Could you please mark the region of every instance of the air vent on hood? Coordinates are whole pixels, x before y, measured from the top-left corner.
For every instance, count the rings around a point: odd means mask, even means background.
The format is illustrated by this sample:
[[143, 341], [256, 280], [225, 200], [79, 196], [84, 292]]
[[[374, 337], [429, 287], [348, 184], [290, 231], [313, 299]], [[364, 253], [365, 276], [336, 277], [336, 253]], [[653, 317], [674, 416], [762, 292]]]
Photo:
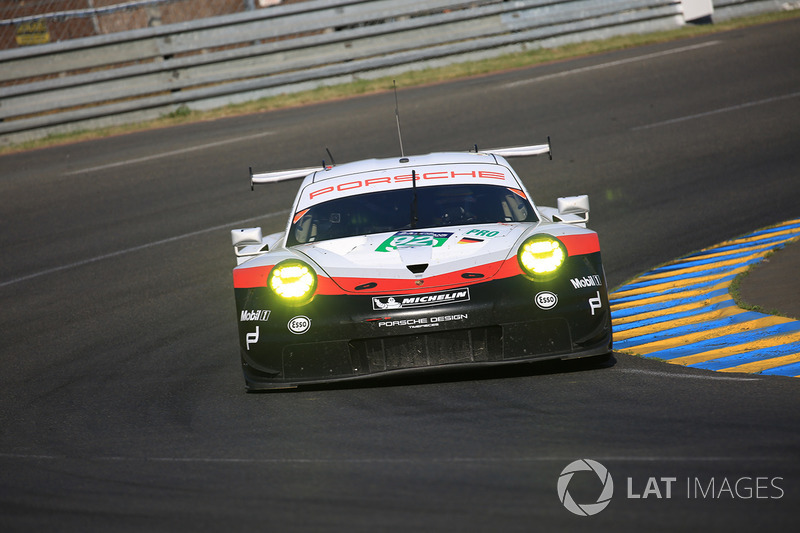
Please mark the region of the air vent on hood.
[[410, 271], [414, 274], [420, 274], [424, 272], [427, 268], [429, 266], [426, 262], [425, 264], [406, 265], [409, 271]]

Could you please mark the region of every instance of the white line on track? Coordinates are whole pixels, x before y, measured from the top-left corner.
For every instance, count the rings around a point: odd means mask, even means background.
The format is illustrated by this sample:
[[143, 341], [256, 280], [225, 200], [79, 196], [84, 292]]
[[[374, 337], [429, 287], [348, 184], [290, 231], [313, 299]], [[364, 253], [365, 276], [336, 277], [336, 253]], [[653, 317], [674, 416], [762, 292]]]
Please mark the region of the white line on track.
[[[211, 457], [142, 457], [100, 456], [89, 458], [94, 461], [119, 462], [189, 463], [198, 464], [406, 464], [455, 464], [459, 463], [490, 464], [507, 463], [512, 464], [542, 462], [568, 463], [576, 458], [567, 456], [517, 457], [470, 457], [390, 458], [381, 457], [371, 458], [319, 458], [265, 457], [261, 458]], [[754, 461], [780, 462], [791, 459], [778, 457], [692, 456], [602, 456], [593, 458], [600, 461], [617, 462], [681, 462], [702, 463]], [[53, 461], [58, 460], [84, 460], [88, 458], [59, 455], [12, 453], [0, 453], [0, 459]]]
[[660, 377], [665, 377], [683, 379], [698, 379], [705, 380], [728, 381], [761, 381], [761, 378], [751, 377], [720, 376], [716, 374], [706, 375], [682, 374], [657, 371], [652, 371], [637, 369], [621, 369], [620, 372], [655, 376]]
[[686, 52], [720, 44], [721, 41], [710, 41], [704, 43], [662, 51], [635, 57], [579, 68], [529, 79], [512, 82], [502, 85], [501, 88], [511, 88], [523, 85], [559, 78], [590, 71], [600, 70], [626, 64], [649, 60], [650, 59]]
[[24, 281], [78, 267], [99, 261], [111, 258], [184, 239], [219, 230], [236, 227], [259, 219], [288, 214], [289, 210], [283, 210], [233, 222], [196, 231], [160, 240], [125, 249], [110, 253], [52, 268], [6, 281], [0, 283], [0, 288], [18, 283]]
[[85, 168], [66, 172], [65, 175], [73, 175], [129, 165], [142, 162], [206, 149], [258, 138], [275, 134], [271, 131], [245, 136], [189, 147], [167, 152], [158, 153], [147, 156], [125, 160], [98, 166]]
[[783, 95], [764, 99], [721, 108], [705, 112], [676, 118], [643, 126], [634, 127], [631, 131], [643, 130], [668, 125], [713, 115], [744, 109], [751, 107], [773, 103], [793, 98], [800, 96], [800, 91]]

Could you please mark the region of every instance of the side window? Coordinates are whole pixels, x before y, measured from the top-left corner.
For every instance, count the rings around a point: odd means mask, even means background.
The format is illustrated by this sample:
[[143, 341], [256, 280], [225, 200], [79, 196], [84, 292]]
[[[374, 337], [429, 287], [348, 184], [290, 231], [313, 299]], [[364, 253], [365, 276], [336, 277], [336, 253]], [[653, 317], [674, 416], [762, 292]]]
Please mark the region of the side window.
[[293, 236], [295, 241], [301, 244], [310, 242], [312, 236], [313, 214], [313, 210], [309, 209], [293, 226]]
[[501, 202], [504, 215], [506, 221], [516, 222], [527, 221], [530, 212], [526, 203], [523, 199], [514, 194], [508, 193], [503, 196]]
[[513, 194], [506, 194], [506, 201], [508, 202], [513, 222], [514, 221], [525, 221], [528, 217], [528, 209], [526, 203], [519, 197]]

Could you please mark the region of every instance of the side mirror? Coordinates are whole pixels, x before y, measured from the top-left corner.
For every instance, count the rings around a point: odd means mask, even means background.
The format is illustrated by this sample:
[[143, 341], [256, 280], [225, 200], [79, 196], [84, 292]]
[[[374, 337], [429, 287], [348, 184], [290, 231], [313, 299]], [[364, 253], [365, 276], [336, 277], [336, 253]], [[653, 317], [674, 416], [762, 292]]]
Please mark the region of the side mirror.
[[580, 195], [578, 196], [564, 197], [558, 198], [557, 202], [558, 212], [558, 218], [563, 222], [570, 224], [582, 225], [584, 228], [588, 221], [590, 208], [588, 195]]
[[232, 242], [237, 260], [237, 265], [247, 260], [246, 258], [259, 255], [268, 250], [268, 245], [262, 245], [263, 240], [261, 227], [237, 229], [231, 231]]
[[253, 228], [235, 229], [231, 231], [232, 243], [234, 247], [253, 245], [260, 245], [262, 242], [262, 231], [260, 227]]

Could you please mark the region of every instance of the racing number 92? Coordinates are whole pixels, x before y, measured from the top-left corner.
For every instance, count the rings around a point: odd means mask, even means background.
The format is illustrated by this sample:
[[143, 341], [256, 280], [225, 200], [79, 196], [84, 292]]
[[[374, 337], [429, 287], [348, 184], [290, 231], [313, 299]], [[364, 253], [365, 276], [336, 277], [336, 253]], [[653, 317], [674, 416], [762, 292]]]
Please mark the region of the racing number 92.
[[439, 247], [443, 245], [452, 234], [447, 232], [436, 233], [432, 232], [401, 232], [392, 236], [380, 244], [376, 250], [379, 252], [390, 252], [402, 247], [415, 247], [420, 246]]

